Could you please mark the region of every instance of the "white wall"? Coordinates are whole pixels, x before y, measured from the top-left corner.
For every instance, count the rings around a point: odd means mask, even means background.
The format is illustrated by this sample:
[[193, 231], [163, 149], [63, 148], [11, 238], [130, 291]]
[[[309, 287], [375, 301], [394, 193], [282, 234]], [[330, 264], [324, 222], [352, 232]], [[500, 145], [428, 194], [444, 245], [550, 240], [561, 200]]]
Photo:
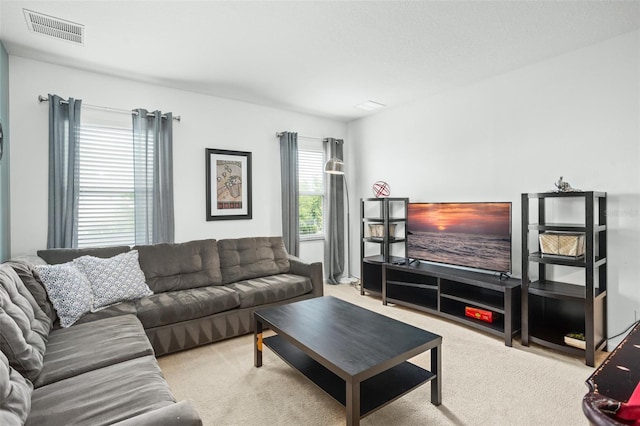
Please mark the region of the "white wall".
[[[182, 117], [181, 123], [174, 122], [174, 164], [175, 234], [176, 242], [207, 238], [232, 238], [246, 236], [281, 235], [280, 167], [278, 139], [274, 136], [277, 131], [290, 130], [308, 136], [345, 138], [347, 125], [341, 122], [148, 84], [141, 83], [10, 56], [10, 99], [12, 138], [11, 179], [11, 255], [31, 254], [47, 245], [48, 109], [47, 103], [39, 104], [36, 97], [50, 93], [82, 99], [83, 103], [129, 110], [139, 107], [155, 110], [170, 111]], [[229, 149], [252, 152], [253, 172], [253, 220], [205, 221], [205, 148]], [[301, 246], [301, 257], [309, 261], [322, 261], [322, 251], [318, 251], [316, 242]]]
[[513, 205], [513, 272], [520, 277], [520, 193], [549, 191], [561, 174], [575, 187], [585, 190], [607, 191], [608, 195], [608, 278], [609, 336], [622, 331], [640, 314], [640, 33], [637, 31], [533, 65], [404, 106], [387, 110], [349, 124], [350, 159], [357, 159], [354, 199], [371, 196], [371, 185], [379, 179], [390, 183], [392, 196], [409, 196], [411, 201], [511, 201]]

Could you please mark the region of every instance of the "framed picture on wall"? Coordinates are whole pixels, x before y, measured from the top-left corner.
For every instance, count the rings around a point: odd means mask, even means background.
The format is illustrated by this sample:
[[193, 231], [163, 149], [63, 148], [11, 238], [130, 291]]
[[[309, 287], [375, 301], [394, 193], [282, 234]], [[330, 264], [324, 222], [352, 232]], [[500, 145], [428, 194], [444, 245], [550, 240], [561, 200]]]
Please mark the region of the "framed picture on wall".
[[252, 219], [251, 169], [251, 153], [247, 152], [215, 149], [206, 148], [206, 221], [219, 220]]

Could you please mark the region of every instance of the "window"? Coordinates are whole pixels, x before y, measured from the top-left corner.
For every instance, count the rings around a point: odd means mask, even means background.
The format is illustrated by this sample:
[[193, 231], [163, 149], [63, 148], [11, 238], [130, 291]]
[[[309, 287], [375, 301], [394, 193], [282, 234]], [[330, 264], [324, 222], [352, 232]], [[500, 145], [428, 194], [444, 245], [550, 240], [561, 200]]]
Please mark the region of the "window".
[[319, 143], [317, 147], [299, 146], [298, 152], [299, 184], [299, 234], [301, 239], [307, 239], [324, 237], [323, 215], [324, 207], [324, 154], [322, 150], [322, 145]]
[[133, 140], [131, 118], [127, 121], [100, 123], [90, 117], [86, 121], [84, 109], [79, 140], [79, 192], [78, 215], [78, 247], [129, 245], [135, 244], [134, 196], [134, 171]]

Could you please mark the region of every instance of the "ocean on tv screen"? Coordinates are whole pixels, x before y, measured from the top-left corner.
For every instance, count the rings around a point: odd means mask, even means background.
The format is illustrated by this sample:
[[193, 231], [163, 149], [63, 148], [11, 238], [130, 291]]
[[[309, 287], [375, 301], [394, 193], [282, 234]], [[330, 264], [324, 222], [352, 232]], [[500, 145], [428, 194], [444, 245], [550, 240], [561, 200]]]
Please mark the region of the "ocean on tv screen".
[[511, 272], [511, 203], [409, 203], [407, 254], [409, 258], [499, 272]]

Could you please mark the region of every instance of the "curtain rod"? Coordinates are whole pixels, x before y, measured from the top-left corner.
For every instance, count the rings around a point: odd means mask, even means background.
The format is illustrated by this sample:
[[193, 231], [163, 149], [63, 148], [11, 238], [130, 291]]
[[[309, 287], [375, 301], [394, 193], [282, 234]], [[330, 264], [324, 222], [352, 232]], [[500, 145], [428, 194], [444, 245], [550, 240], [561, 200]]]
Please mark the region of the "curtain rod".
[[[129, 110], [114, 108], [94, 105], [88, 104], [83, 103], [82, 105], [90, 108], [99, 109], [116, 112], [122, 113], [133, 114], [138, 115], [138, 112]], [[38, 94], [38, 100], [40, 103], [44, 102], [48, 102], [48, 98]], [[178, 122], [182, 121], [180, 116], [173, 116], [172, 118]], [[61, 103], [68, 104], [68, 101], [62, 100], [61, 99]], [[154, 115], [148, 112], [147, 117]], [[163, 113], [162, 118], [168, 118]]]
[[[318, 137], [308, 136], [298, 135], [299, 138], [306, 139], [311, 139], [324, 141], [328, 138], [322, 138]], [[285, 132], [277, 132], [276, 135], [276, 137], [280, 138], [284, 133]]]

